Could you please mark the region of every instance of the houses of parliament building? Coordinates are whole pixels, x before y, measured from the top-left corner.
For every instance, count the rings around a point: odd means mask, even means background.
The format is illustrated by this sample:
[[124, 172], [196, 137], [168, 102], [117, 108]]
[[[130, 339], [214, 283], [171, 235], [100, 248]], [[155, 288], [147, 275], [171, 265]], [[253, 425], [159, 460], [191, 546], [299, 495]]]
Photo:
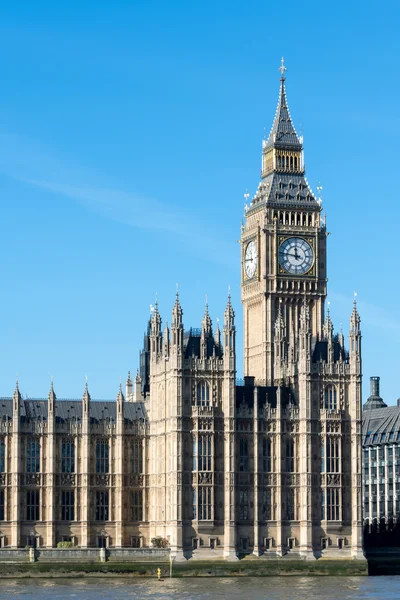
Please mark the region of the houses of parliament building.
[[115, 401], [92, 401], [87, 384], [81, 400], [58, 400], [52, 384], [47, 399], [23, 399], [17, 384], [12, 398], [0, 398], [0, 546], [14, 548], [30, 545], [51, 548], [65, 540], [79, 547], [142, 548], [163, 542], [177, 560], [212, 556], [234, 560], [241, 554], [280, 556], [288, 554], [313, 559], [321, 556], [362, 558], [361, 333], [356, 301], [351, 312], [348, 346], [341, 331], [336, 335], [325, 304], [327, 292], [326, 229], [320, 204], [305, 179], [302, 138], [297, 135], [289, 113], [285, 83], [285, 68], [282, 63], [278, 105], [269, 137], [262, 144], [261, 182], [246, 208], [241, 233], [241, 290], [244, 319], [244, 380], [236, 381], [235, 312], [228, 296], [222, 328], [213, 327], [207, 305], [200, 328], [183, 328], [183, 313], [177, 292], [170, 325], [163, 328], [157, 303], [148, 322], [138, 373], [118, 393]]

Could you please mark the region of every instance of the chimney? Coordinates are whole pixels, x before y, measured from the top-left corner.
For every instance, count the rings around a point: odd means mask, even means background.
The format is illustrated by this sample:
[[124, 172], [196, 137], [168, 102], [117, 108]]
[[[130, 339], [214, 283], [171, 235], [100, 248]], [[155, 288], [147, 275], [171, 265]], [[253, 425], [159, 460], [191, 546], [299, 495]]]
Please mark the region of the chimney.
[[370, 395], [379, 397], [380, 395], [380, 377], [376, 376], [372, 377], [370, 377]]

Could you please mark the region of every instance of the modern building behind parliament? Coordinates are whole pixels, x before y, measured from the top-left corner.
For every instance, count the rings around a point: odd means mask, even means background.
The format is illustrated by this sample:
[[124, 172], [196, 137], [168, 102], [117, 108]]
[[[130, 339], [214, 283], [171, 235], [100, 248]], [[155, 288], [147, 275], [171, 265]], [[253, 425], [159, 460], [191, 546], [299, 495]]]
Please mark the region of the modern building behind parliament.
[[87, 386], [81, 400], [58, 400], [52, 386], [47, 400], [23, 399], [17, 386], [12, 398], [0, 399], [0, 545], [19, 548], [28, 544], [53, 547], [65, 539], [78, 546], [147, 547], [156, 536], [167, 542], [175, 558], [211, 556], [235, 559], [239, 553], [298, 554], [310, 558], [322, 556], [362, 557], [361, 417], [361, 342], [360, 319], [354, 302], [347, 350], [342, 332], [336, 335], [325, 305], [327, 291], [326, 226], [321, 215], [321, 206], [305, 179], [302, 139], [296, 134], [289, 112], [282, 64], [278, 106], [269, 138], [263, 142], [261, 181], [245, 212], [241, 235], [241, 282], [244, 317], [244, 382], [236, 382], [235, 319], [230, 297], [227, 302], [222, 330], [213, 328], [207, 306], [200, 329], [184, 329], [178, 293], [173, 307], [171, 325], [163, 329], [157, 304], [149, 321], [139, 373], [112, 402], [92, 401]]

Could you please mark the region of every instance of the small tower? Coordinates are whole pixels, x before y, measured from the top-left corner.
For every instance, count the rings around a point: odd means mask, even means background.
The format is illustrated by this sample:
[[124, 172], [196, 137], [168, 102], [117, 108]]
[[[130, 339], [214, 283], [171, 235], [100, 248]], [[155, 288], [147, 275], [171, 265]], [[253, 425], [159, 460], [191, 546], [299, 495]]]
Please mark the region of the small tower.
[[126, 382], [126, 397], [127, 401], [131, 401], [132, 399], [132, 383], [130, 371], [128, 371], [128, 374]]
[[161, 318], [159, 312], [158, 306], [158, 302], [156, 301], [153, 313], [151, 319], [150, 345], [150, 351], [151, 361], [157, 361], [157, 358], [161, 355], [162, 349]]
[[141, 401], [142, 380], [140, 376], [138, 370], [136, 373], [134, 384], [134, 401], [137, 402]]
[[120, 383], [118, 394], [116, 398], [117, 410], [117, 421], [118, 423], [118, 419], [123, 421], [124, 415], [124, 405], [125, 399], [122, 390], [122, 384]]
[[350, 348], [350, 362], [353, 367], [357, 365], [357, 372], [361, 374], [361, 330], [360, 326], [361, 320], [358, 311], [357, 306], [356, 295], [355, 295], [353, 304], [353, 308], [350, 320], [349, 344]]
[[208, 356], [208, 341], [212, 336], [212, 322], [209, 313], [208, 304], [206, 301], [204, 317], [202, 321], [201, 340], [200, 344], [201, 352], [201, 358], [205, 360]]
[[82, 399], [82, 411], [83, 419], [85, 418], [89, 419], [91, 397], [88, 388], [88, 384], [86, 380], [84, 393]]
[[311, 369], [311, 346], [312, 340], [309, 308], [306, 300], [305, 299], [301, 307], [300, 316], [299, 339], [299, 351], [298, 355], [299, 361], [299, 372], [305, 373], [309, 373]]
[[235, 370], [235, 360], [236, 356], [235, 349], [235, 338], [236, 334], [235, 323], [235, 314], [231, 302], [231, 297], [229, 292], [226, 308], [224, 314], [224, 325], [223, 329], [224, 343], [224, 361], [226, 365], [229, 365], [229, 369]]
[[333, 364], [334, 360], [333, 326], [332, 321], [330, 315], [330, 309], [328, 305], [327, 314], [323, 328], [323, 333], [324, 337], [327, 342], [328, 353], [327, 353], [328, 363]]
[[170, 334], [168, 325], [168, 321], [166, 321], [166, 323], [163, 334], [163, 356], [165, 360], [169, 360], [170, 350]]
[[13, 417], [14, 419], [18, 419], [18, 423], [15, 423], [19, 426], [19, 420], [21, 408], [21, 402], [22, 398], [19, 389], [19, 385], [18, 380], [17, 378], [15, 390], [13, 396]]
[[48, 396], [48, 414], [49, 420], [55, 418], [55, 409], [56, 395], [54, 391], [53, 382], [54, 381], [51, 381], [50, 390]]
[[279, 384], [282, 380], [284, 376], [285, 371], [286, 351], [286, 336], [285, 325], [282, 312], [282, 306], [280, 302], [277, 318], [275, 322], [274, 335], [274, 352], [275, 362], [274, 366], [275, 376], [275, 381]]
[[172, 311], [171, 334], [171, 347], [172, 353], [178, 356], [182, 356], [183, 346], [183, 324], [182, 320], [183, 314], [179, 298], [179, 294], [177, 290], [176, 295], [175, 303]]

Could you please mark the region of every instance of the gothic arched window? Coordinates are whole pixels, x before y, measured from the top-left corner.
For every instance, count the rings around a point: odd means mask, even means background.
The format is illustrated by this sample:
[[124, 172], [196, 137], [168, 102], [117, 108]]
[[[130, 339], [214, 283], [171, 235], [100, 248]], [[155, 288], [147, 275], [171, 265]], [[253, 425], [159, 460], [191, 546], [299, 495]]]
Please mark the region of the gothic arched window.
[[266, 472], [270, 472], [271, 470], [271, 440], [268, 438], [264, 438], [263, 441], [263, 471]]
[[294, 472], [294, 442], [293, 438], [288, 438], [286, 442], [286, 471], [289, 472]]
[[196, 402], [197, 406], [209, 406], [210, 401], [210, 397], [209, 384], [205, 381], [201, 381], [197, 383], [197, 389]]
[[98, 439], [96, 443], [96, 473], [109, 473], [109, 443], [107, 439]]
[[26, 451], [26, 471], [29, 473], [40, 473], [40, 443], [39, 439], [35, 438], [28, 438], [27, 442]]
[[138, 439], [131, 441], [131, 473], [136, 474], [141, 474], [143, 471], [143, 453], [142, 440]]
[[62, 440], [62, 457], [61, 464], [63, 473], [75, 473], [75, 446], [73, 438], [67, 438]]
[[5, 470], [5, 442], [4, 438], [0, 438], [0, 472], [4, 472]]
[[239, 471], [242, 472], [247, 472], [248, 470], [248, 443], [247, 439], [243, 438], [240, 439], [239, 450]]
[[336, 410], [337, 408], [337, 395], [336, 388], [332, 385], [328, 385], [325, 389], [325, 409], [330, 410]]

